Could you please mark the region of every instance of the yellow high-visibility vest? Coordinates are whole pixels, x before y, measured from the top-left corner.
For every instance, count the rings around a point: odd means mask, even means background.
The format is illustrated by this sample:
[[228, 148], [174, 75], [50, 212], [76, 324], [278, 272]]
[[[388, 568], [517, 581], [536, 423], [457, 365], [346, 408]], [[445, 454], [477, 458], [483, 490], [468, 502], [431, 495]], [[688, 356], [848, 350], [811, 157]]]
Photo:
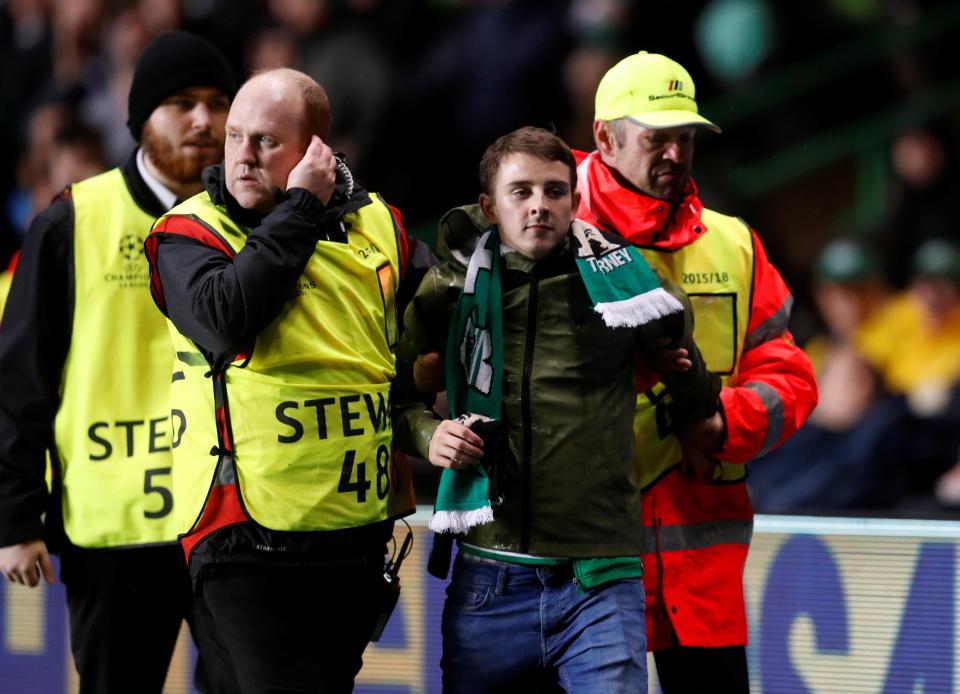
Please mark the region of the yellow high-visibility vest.
[[[249, 519], [269, 529], [288, 531], [321, 531], [361, 526], [407, 514], [414, 509], [411, 474], [404, 458], [393, 454], [389, 391], [395, 372], [394, 347], [397, 341], [396, 295], [400, 262], [395, 228], [388, 208], [373, 194], [373, 203], [343, 217], [347, 243], [319, 241], [281, 314], [259, 334], [250, 352], [226, 366], [221, 376], [214, 374], [197, 347], [170, 325], [178, 358], [171, 396], [177, 433], [175, 490], [183, 498], [180, 529], [187, 533], [199, 519], [211, 485], [225, 481], [216, 471], [226, 457], [233, 465], [239, 500]], [[247, 233], [203, 192], [170, 211], [171, 215], [193, 216], [237, 253], [246, 245]]]
[[[707, 368], [720, 376], [725, 386], [736, 376], [748, 328], [753, 277], [753, 247], [750, 229], [741, 220], [704, 209], [702, 219], [708, 231], [694, 243], [672, 251], [637, 247], [651, 266], [687, 293], [693, 306], [695, 319], [694, 338], [703, 355]], [[636, 449], [634, 457], [640, 486], [645, 489], [681, 459], [680, 440], [670, 432], [663, 407], [670, 399], [659, 382], [653, 389], [638, 396], [634, 425]], [[744, 478], [744, 466], [722, 463], [720, 476], [714, 479], [733, 481]]]
[[169, 422], [170, 371], [174, 356], [163, 315], [155, 308], [148, 289], [149, 271], [142, 244], [154, 220], [135, 203], [118, 168], [71, 186], [74, 215], [74, 309], [69, 351], [62, 376], [61, 402], [55, 421], [55, 442], [62, 469], [64, 527], [71, 542], [82, 547], [113, 547], [170, 542], [176, 539], [171, 486], [172, 440]]
[[0, 271], [0, 321], [2, 321], [2, 317], [3, 311], [12, 281], [12, 272], [8, 270]]

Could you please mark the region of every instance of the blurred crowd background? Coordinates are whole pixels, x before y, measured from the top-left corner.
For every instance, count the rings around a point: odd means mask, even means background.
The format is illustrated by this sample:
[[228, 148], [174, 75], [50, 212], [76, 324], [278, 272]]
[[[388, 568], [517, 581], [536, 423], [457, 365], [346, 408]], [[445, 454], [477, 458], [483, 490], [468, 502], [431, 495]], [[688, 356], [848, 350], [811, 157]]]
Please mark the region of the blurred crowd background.
[[687, 67], [695, 79], [701, 112], [724, 128], [723, 135], [700, 134], [693, 172], [707, 206], [742, 217], [756, 229], [797, 298], [791, 328], [816, 365], [822, 399], [809, 424], [785, 447], [752, 464], [749, 480], [758, 511], [946, 516], [960, 512], [960, 240], [952, 209], [960, 196], [960, 76], [956, 50], [960, 37], [960, 3], [943, 0], [816, 0], [802, 3], [744, 0], [663, 3], [618, 0], [0, 0], [0, 268], [9, 265], [32, 218], [61, 187], [120, 163], [134, 144], [125, 126], [127, 94], [134, 62], [152, 35], [177, 27], [201, 33], [222, 48], [241, 79], [257, 69], [288, 64], [308, 72], [328, 90], [334, 114], [333, 147], [346, 154], [359, 178], [403, 211], [409, 232], [431, 243], [437, 219], [447, 208], [476, 199], [476, 167], [483, 149], [499, 135], [528, 123], [554, 129], [576, 148], [592, 149], [593, 92], [603, 72], [625, 55], [641, 49], [667, 54]]

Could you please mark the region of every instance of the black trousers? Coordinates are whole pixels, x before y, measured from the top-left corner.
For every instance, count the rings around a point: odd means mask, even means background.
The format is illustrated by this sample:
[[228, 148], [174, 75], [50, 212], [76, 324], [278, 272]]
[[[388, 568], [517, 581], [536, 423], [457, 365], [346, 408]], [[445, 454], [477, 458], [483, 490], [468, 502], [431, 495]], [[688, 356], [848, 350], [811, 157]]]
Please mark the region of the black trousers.
[[80, 679], [80, 694], [160, 694], [183, 619], [190, 623], [201, 657], [197, 672], [198, 688], [211, 694], [233, 694], [239, 691], [231, 672], [219, 673], [221, 680], [214, 682], [206, 681], [206, 671], [202, 663], [205, 643], [203, 624], [194, 624], [195, 602], [181, 548], [177, 544], [130, 549], [87, 549], [69, 546], [60, 552], [61, 579], [66, 588], [71, 647]]
[[696, 694], [716, 692], [726, 694], [749, 694], [749, 679], [745, 646], [734, 646], [713, 648], [674, 646], [666, 649], [654, 651], [654, 656], [661, 688], [664, 694]]
[[217, 632], [234, 666], [244, 694], [326, 694], [352, 691], [354, 679], [362, 664], [362, 654], [368, 642], [382, 597], [383, 554], [379, 548], [375, 555], [363, 560], [327, 567], [303, 566], [228, 565], [229, 572], [219, 572], [202, 579], [203, 598], [210, 611]]

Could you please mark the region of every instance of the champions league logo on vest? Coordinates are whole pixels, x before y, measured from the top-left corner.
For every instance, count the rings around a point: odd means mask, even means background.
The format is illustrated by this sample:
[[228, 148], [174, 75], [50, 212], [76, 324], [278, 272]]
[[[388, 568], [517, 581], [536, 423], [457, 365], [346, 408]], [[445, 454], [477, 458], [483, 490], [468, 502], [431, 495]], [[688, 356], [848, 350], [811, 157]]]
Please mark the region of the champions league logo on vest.
[[149, 283], [149, 269], [144, 253], [144, 239], [134, 234], [127, 234], [121, 238], [118, 247], [117, 262], [111, 263], [104, 275], [104, 281], [122, 288], [146, 288]]
[[144, 240], [136, 235], [128, 234], [120, 241], [120, 252], [124, 259], [128, 261], [136, 261], [145, 254], [143, 248]]
[[474, 307], [467, 319], [463, 336], [460, 346], [460, 360], [465, 372], [467, 384], [484, 395], [489, 395], [493, 378], [493, 367], [491, 362], [492, 352], [492, 342], [489, 329], [483, 326], [479, 326], [477, 321], [478, 309]]

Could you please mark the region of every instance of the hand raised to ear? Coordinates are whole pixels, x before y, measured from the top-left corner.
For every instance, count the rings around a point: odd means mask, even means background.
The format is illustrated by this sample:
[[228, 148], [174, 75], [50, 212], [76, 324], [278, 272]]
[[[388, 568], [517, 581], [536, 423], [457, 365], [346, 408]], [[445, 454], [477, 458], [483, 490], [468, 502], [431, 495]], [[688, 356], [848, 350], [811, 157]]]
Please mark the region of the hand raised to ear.
[[303, 157], [290, 172], [287, 181], [287, 189], [296, 188], [302, 188], [311, 192], [325, 205], [329, 203], [333, 193], [336, 180], [336, 158], [332, 149], [321, 140], [318, 136], [314, 135]]

